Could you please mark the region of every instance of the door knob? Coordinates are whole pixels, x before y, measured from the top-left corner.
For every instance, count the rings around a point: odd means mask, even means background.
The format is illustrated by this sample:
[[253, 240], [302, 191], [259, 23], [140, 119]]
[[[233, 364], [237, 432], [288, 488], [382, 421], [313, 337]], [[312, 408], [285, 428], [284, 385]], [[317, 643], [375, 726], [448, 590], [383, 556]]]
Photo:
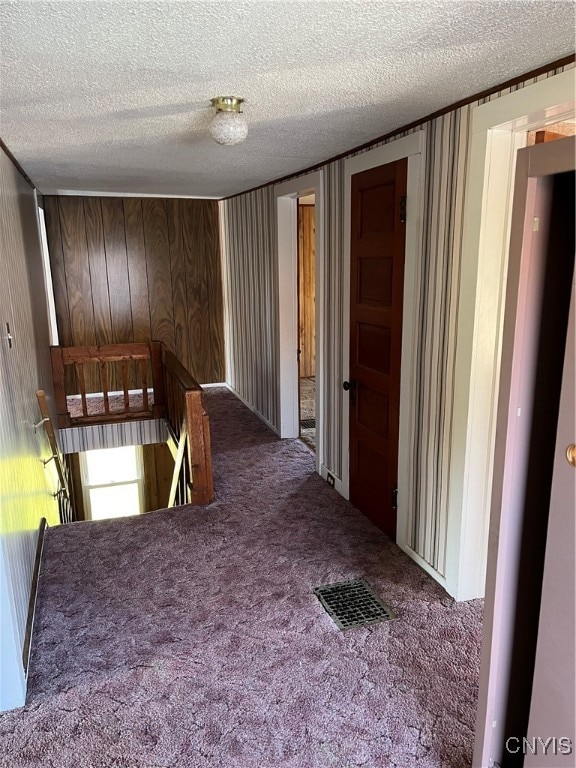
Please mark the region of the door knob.
[[576, 444], [572, 443], [567, 447], [566, 452], [566, 457], [568, 462], [572, 467], [576, 468]]
[[348, 381], [343, 381], [343, 389], [348, 392], [349, 392], [350, 396], [350, 405], [355, 408], [356, 402], [356, 381], [352, 380]]

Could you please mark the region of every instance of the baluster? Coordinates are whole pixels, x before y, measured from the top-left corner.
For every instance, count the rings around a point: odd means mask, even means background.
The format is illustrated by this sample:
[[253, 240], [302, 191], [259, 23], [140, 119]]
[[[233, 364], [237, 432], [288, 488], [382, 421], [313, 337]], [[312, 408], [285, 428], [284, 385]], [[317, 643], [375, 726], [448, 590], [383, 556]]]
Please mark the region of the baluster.
[[100, 365], [101, 373], [101, 383], [103, 391], [104, 409], [106, 415], [110, 414], [109, 399], [108, 370], [107, 364], [105, 361], [101, 361]]
[[129, 389], [128, 362], [127, 360], [121, 360], [121, 371], [122, 383], [124, 394], [124, 412], [130, 412]]
[[148, 391], [147, 382], [147, 360], [143, 359], [140, 360], [141, 382], [143, 402], [143, 410], [147, 412], [149, 409]]
[[84, 372], [84, 363], [76, 363], [74, 367], [75, 367], [78, 383], [80, 390], [81, 399], [82, 405], [82, 410], [83, 416], [87, 416], [88, 414], [86, 394], [86, 388]]

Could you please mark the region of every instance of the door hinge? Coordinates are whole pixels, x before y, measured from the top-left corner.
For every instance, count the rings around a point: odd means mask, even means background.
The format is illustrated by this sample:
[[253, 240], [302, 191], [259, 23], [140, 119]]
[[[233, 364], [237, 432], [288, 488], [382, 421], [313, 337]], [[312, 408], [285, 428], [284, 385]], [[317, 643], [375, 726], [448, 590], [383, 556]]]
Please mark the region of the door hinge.
[[400, 204], [400, 222], [402, 223], [406, 223], [406, 213], [407, 199], [407, 195], [406, 197], [405, 195], [401, 197]]
[[392, 489], [391, 496], [391, 501], [392, 509], [396, 510], [398, 505], [398, 488], [396, 487]]
[[11, 349], [13, 346], [14, 337], [13, 336], [10, 329], [10, 324], [7, 322], [5, 323], [6, 327], [6, 335], [2, 336], [2, 338], [8, 342], [8, 347]]

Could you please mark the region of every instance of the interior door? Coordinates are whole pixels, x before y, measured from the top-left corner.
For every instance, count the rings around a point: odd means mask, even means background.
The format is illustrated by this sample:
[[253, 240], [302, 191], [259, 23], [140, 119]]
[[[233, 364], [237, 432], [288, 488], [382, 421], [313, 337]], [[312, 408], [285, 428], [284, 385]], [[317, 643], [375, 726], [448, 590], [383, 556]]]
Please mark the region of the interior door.
[[405, 219], [407, 172], [407, 158], [354, 175], [351, 182], [350, 380], [343, 383], [350, 396], [349, 423], [350, 451], [350, 500], [393, 539], [396, 533], [396, 496], [397, 480], [403, 287], [406, 224]]
[[[574, 764], [576, 708], [574, 681], [576, 677], [576, 571], [574, 559], [576, 548], [576, 412], [576, 284], [573, 280], [570, 312], [560, 402], [545, 558], [540, 615], [528, 731], [529, 744], [536, 743], [537, 749], [527, 751], [524, 768], [566, 768]], [[555, 742], [549, 743], [545, 752], [541, 739], [555, 737]]]

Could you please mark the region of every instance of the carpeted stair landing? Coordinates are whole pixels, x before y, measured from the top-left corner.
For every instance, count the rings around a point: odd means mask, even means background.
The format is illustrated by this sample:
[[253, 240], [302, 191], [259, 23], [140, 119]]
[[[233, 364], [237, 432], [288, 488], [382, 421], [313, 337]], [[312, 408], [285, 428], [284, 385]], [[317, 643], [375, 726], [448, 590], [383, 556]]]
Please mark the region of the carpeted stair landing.
[[[346, 768], [463, 768], [471, 762], [479, 660], [482, 603], [455, 604], [434, 582], [313, 471], [313, 455], [299, 440], [281, 441], [225, 389], [207, 391], [213, 438], [217, 501], [207, 508], [179, 508], [113, 521], [74, 524], [49, 530], [46, 537], [26, 708], [0, 716], [0, 767], [5, 768]], [[398, 616], [398, 621], [342, 632], [337, 629], [311, 590], [317, 585], [363, 576]]]

